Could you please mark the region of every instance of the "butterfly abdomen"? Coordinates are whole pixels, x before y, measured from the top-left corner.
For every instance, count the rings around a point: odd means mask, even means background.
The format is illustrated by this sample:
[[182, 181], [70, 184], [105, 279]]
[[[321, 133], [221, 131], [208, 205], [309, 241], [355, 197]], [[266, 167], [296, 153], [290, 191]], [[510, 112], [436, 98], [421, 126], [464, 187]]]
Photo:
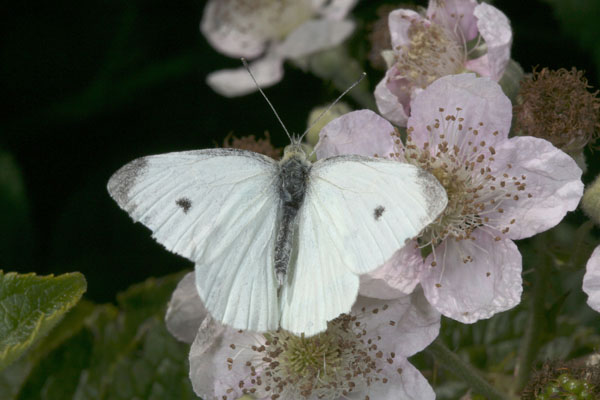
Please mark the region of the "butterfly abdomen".
[[274, 268], [280, 286], [283, 284], [286, 274], [290, 259], [293, 241], [293, 234], [295, 226], [297, 214], [304, 200], [311, 164], [303, 157], [294, 155], [280, 162], [280, 168], [278, 185], [280, 200], [280, 213], [281, 217], [278, 229], [274, 252]]

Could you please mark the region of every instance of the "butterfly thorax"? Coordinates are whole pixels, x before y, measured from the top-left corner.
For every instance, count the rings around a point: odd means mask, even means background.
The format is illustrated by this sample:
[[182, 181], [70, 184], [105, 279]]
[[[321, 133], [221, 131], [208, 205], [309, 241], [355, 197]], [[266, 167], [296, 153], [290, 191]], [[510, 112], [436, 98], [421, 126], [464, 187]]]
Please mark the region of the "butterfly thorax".
[[274, 265], [276, 275], [280, 286], [283, 285], [290, 260], [294, 237], [294, 233], [296, 226], [296, 218], [299, 210], [304, 200], [311, 166], [300, 146], [290, 145], [285, 151], [284, 156], [279, 164], [278, 184], [280, 215], [279, 223], [274, 253], [275, 262]]

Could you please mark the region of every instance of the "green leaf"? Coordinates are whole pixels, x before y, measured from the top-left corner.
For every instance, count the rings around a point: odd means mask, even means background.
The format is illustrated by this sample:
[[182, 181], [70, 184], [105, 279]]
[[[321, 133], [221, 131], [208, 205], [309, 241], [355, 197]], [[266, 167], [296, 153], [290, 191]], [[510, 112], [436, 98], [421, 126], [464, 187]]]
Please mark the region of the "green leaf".
[[86, 280], [80, 273], [71, 273], [58, 276], [37, 276], [33, 273], [29, 274], [4, 273], [0, 269], [0, 371], [20, 356], [38, 340], [46, 335], [79, 300], [86, 289]]

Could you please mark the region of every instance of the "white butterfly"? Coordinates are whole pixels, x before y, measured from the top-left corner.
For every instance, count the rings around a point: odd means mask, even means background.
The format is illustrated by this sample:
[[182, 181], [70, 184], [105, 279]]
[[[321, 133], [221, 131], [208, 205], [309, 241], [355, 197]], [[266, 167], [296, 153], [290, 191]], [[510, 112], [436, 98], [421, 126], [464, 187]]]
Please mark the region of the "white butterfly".
[[282, 328], [296, 334], [313, 335], [327, 329], [327, 322], [350, 310], [358, 294], [359, 274], [368, 273], [381, 265], [439, 215], [448, 202], [445, 191], [432, 175], [414, 166], [390, 160], [353, 155], [332, 157], [310, 164], [300, 144], [299, 138], [286, 148], [281, 162], [254, 152], [235, 149], [212, 149], [171, 153], [140, 158], [124, 166], [111, 177], [107, 189], [120, 207], [152, 230], [154, 238], [168, 249], [195, 262], [197, 290], [204, 304], [213, 317], [237, 329], [264, 332]]

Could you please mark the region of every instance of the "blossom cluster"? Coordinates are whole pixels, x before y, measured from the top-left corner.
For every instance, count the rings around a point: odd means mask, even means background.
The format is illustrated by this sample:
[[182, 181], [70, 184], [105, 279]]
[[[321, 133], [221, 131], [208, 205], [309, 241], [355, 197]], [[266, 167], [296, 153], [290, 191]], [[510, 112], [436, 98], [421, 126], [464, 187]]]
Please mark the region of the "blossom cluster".
[[[166, 317], [168, 329], [177, 338], [190, 344], [190, 376], [195, 392], [204, 399], [236, 399], [246, 395], [261, 399], [435, 399], [435, 393], [426, 378], [406, 359], [430, 345], [439, 334], [441, 315], [468, 325], [519, 305], [523, 289], [523, 260], [516, 242], [558, 226], [567, 213], [576, 209], [583, 195], [582, 164], [567, 152], [576, 142], [578, 152], [597, 134], [598, 120], [589, 120], [599, 107], [594, 95], [587, 96], [587, 82], [583, 82], [586, 115], [577, 114], [581, 108], [568, 104], [585, 132], [565, 132], [570, 123], [557, 114], [561, 130], [545, 138], [530, 110], [550, 109], [523, 101], [539, 97], [535, 91], [515, 107], [500, 85], [509, 64], [513, 36], [508, 18], [495, 6], [474, 0], [430, 0], [426, 10], [396, 9], [388, 15], [389, 47], [381, 52], [387, 71], [372, 93], [380, 114], [368, 109], [347, 112], [322, 127], [314, 151], [318, 159], [351, 154], [389, 159], [418, 167], [435, 176], [447, 193], [448, 205], [438, 217], [376, 270], [360, 276], [360, 292], [351, 311], [328, 322], [327, 331], [307, 338], [284, 331], [256, 332], [235, 330], [214, 319], [204, 307], [196, 289], [197, 275], [187, 274], [174, 292]], [[200, 27], [212, 47], [230, 57], [247, 57], [259, 87], [270, 86], [282, 80], [284, 60], [296, 60], [340, 44], [352, 34], [355, 25], [350, 16], [355, 0], [209, 0]], [[226, 96], [239, 96], [257, 89], [247, 71], [240, 69], [213, 72], [206, 80], [214, 90]], [[582, 289], [589, 295], [589, 305], [600, 313], [600, 245], [588, 262]], [[519, 120], [518, 133], [510, 124]]]

